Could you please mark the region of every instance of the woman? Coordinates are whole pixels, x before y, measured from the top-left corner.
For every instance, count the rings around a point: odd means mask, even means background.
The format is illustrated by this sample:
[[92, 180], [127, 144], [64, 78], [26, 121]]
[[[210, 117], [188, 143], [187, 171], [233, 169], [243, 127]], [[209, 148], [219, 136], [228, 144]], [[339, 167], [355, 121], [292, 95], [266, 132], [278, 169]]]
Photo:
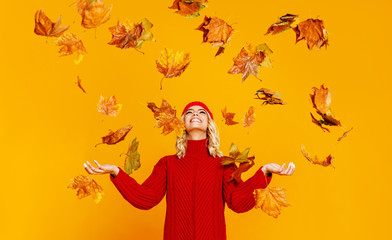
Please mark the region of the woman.
[[263, 166], [250, 178], [244, 182], [229, 181], [230, 175], [236, 168], [235, 164], [223, 166], [221, 162], [222, 154], [219, 150], [219, 139], [217, 130], [212, 114], [206, 105], [200, 102], [191, 102], [184, 108], [181, 119], [185, 124], [185, 130], [183, 136], [177, 139], [177, 154], [163, 157], [155, 166], [151, 175], [140, 185], [120, 168], [111, 164], [100, 165], [96, 160], [97, 168], [88, 163], [83, 165], [89, 174], [110, 174], [111, 180], [125, 199], [137, 208], [147, 210], [158, 204], [166, 194], [166, 216], [164, 230], [164, 240], [226, 240], [226, 229], [224, 215], [225, 202], [235, 212], [240, 213], [248, 211], [255, 206], [254, 189], [265, 188], [271, 180], [272, 173], [283, 175], [292, 175], [295, 168], [294, 164], [290, 163], [287, 168], [274, 163], [270, 163]]

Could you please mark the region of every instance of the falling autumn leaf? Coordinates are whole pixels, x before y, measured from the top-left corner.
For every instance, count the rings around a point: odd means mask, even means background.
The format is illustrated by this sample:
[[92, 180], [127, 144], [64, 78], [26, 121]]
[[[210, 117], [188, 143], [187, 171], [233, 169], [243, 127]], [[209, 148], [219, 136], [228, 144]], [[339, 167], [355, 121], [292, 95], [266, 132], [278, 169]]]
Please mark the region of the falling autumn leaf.
[[116, 144], [121, 141], [124, 140], [129, 131], [133, 128], [132, 127], [131, 125], [127, 125], [123, 127], [114, 132], [111, 130], [109, 130], [109, 134], [103, 137], [102, 138], [102, 143], [99, 143], [95, 145], [95, 147], [100, 144], [105, 144], [112, 145]]
[[114, 45], [119, 48], [126, 49], [131, 47], [136, 49], [140, 49], [143, 45], [144, 41], [155, 41], [155, 40], [150, 30], [154, 25], [146, 19], [134, 24], [131, 24], [128, 20], [123, 24], [118, 21], [117, 25], [109, 28], [112, 35], [112, 40], [107, 44]]
[[206, 7], [207, 0], [174, 0], [173, 4], [168, 8], [170, 9], [174, 9], [179, 10], [175, 12], [177, 13], [188, 18], [192, 18], [200, 16], [199, 11], [201, 10], [205, 7]]
[[314, 164], [317, 164], [325, 167], [329, 166], [333, 166], [331, 167], [336, 168], [332, 165], [333, 157], [330, 155], [329, 155], [324, 159], [319, 159], [317, 155], [312, 158], [306, 153], [304, 145], [301, 145], [301, 150], [305, 158], [310, 162]]
[[115, 96], [111, 96], [106, 100], [101, 94], [100, 98], [99, 103], [98, 101], [97, 108], [98, 112], [103, 114], [116, 117], [122, 107], [122, 104], [117, 104], [117, 102]]
[[350, 132], [353, 128], [353, 127], [347, 131], [345, 131], [341, 137], [339, 137], [337, 141], [339, 142], [340, 141], [347, 136], [348, 132]]
[[243, 173], [249, 170], [255, 164], [254, 161], [254, 157], [252, 157], [251, 159], [250, 157], [250, 162], [244, 162], [240, 163], [238, 168], [236, 168], [234, 172], [231, 175], [228, 181], [230, 181], [234, 179], [237, 182], [242, 182], [241, 176], [242, 174]]
[[227, 113], [226, 106], [223, 110], [222, 108], [222, 113], [223, 117], [225, 120], [225, 124], [229, 126], [232, 125], [234, 125], [240, 123], [233, 120], [233, 119], [235, 115], [235, 113]]
[[246, 112], [243, 120], [244, 124], [243, 122], [244, 127], [250, 127], [255, 121], [255, 117], [254, 108], [255, 107], [251, 106], [248, 111], [249, 112]]
[[81, 199], [90, 195], [92, 195], [93, 200], [97, 203], [101, 201], [103, 193], [103, 188], [94, 180], [86, 176], [80, 175], [71, 180], [73, 182], [67, 187], [71, 189], [77, 190], [77, 196], [80, 200]]
[[298, 20], [298, 15], [288, 14], [285, 15], [279, 18], [279, 21], [271, 25], [268, 29], [266, 35], [270, 33], [273, 35], [276, 34], [281, 33], [293, 27]]
[[321, 119], [322, 120], [317, 120], [313, 115], [311, 112], [310, 114], [312, 118], [312, 122], [316, 124], [318, 126], [324, 131], [326, 131], [330, 132], [330, 130], [328, 128], [324, 127], [323, 126], [324, 121]]
[[248, 157], [248, 154], [250, 150], [250, 148], [246, 148], [243, 152], [240, 152], [237, 146], [233, 143], [232, 143], [229, 149], [229, 156], [223, 156], [222, 159], [222, 165], [227, 165], [233, 163], [241, 163], [246, 162], [250, 163], [255, 158], [254, 156], [250, 157]]
[[112, 7], [112, 4], [110, 7], [106, 7], [106, 6], [102, 0], [97, 0], [91, 1], [87, 0], [81, 0], [76, 3], [76, 5], [79, 13], [82, 17], [82, 20], [81, 24], [83, 27], [88, 29], [95, 28], [109, 20]]
[[217, 52], [215, 56], [217, 56], [224, 52], [224, 48], [225, 49], [233, 31], [233, 28], [229, 25], [223, 20], [219, 18], [215, 17], [210, 18], [210, 17], [205, 16], [205, 17], [202, 24], [195, 29], [203, 32], [203, 42], [213, 43], [213, 47], [219, 46], [218, 52]]
[[60, 51], [59, 49], [60, 56], [65, 56], [75, 54], [75, 58], [74, 60], [75, 64], [79, 64], [82, 60], [84, 56], [87, 52], [84, 46], [82, 41], [75, 35], [71, 33], [65, 33], [55, 41], [55, 45], [61, 46]]
[[42, 9], [39, 9], [35, 14], [35, 25], [34, 32], [38, 35], [50, 37], [58, 37], [62, 35], [69, 27], [70, 26], [61, 27], [61, 16], [59, 16], [57, 22], [53, 23], [45, 14]]
[[286, 192], [284, 188], [273, 187], [271, 188], [268, 187], [264, 189], [255, 189], [254, 191], [255, 203], [255, 209], [260, 208], [266, 213], [270, 216], [276, 218], [280, 215], [282, 206], [283, 207], [288, 207], [289, 205], [286, 199]]
[[86, 94], [87, 94], [85, 90], [82, 86], [81, 84], [81, 80], [79, 76], [77, 76], [77, 81], [78, 79], [77, 83], [78, 87]]
[[282, 105], [287, 104], [280, 99], [280, 94], [278, 94], [271, 90], [266, 88], [262, 88], [258, 90], [257, 90], [255, 95], [258, 97], [255, 99], [263, 100], [262, 105], [269, 105], [267, 104], [273, 105], [278, 104]]
[[243, 73], [242, 79], [242, 83], [248, 78], [250, 74], [253, 74], [257, 79], [260, 66], [272, 67], [271, 62], [268, 56], [273, 51], [265, 44], [261, 44], [254, 48], [250, 43], [247, 47], [243, 47], [237, 57], [234, 60], [233, 58], [234, 64], [229, 70], [228, 73], [232, 74], [236, 74]]
[[310, 19], [301, 22], [293, 29], [296, 34], [296, 43], [300, 41], [305, 39], [306, 40], [308, 49], [311, 50], [315, 45], [317, 49], [319, 49], [324, 46], [325, 46], [326, 49], [328, 45], [328, 37], [327, 32], [324, 27], [323, 21], [319, 19]]
[[180, 136], [185, 128], [183, 121], [182, 121], [176, 117], [176, 110], [171, 107], [171, 106], [166, 100], [162, 99], [161, 107], [159, 108], [154, 104], [156, 103], [148, 103], [147, 107], [154, 113], [154, 117], [157, 121], [158, 120], [155, 126], [156, 128], [160, 128], [163, 127], [162, 134], [166, 135], [175, 130], [177, 135]]
[[124, 164], [124, 169], [125, 171], [128, 175], [132, 173], [133, 170], [135, 170], [139, 169], [141, 165], [140, 162], [140, 155], [138, 151], [137, 151], [139, 143], [135, 137], [130, 144], [128, 150], [126, 154], [126, 158]]
[[[161, 54], [159, 58], [156, 62], [157, 67], [158, 71], [164, 75], [164, 78], [168, 78], [177, 77], [181, 75], [185, 70], [188, 66], [190, 62], [190, 55], [189, 53], [179, 52], [175, 52], [171, 49], [164, 48], [161, 52]], [[162, 82], [163, 78], [162, 77], [160, 84], [160, 88], [162, 91]]]

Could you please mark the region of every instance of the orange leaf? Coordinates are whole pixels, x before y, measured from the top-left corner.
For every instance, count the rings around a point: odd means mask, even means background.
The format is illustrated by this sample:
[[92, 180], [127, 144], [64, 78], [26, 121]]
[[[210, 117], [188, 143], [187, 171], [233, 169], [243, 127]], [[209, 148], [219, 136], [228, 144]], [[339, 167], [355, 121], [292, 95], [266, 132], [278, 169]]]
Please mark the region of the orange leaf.
[[69, 27], [70, 26], [60, 27], [61, 23], [61, 17], [60, 15], [56, 23], [53, 23], [44, 13], [42, 9], [41, 9], [35, 13], [35, 25], [34, 32], [38, 35], [50, 37], [58, 37], [62, 35]]
[[305, 152], [305, 148], [303, 144], [301, 147], [301, 150], [305, 158], [310, 162], [314, 164], [317, 164], [326, 167], [330, 165], [334, 168], [335, 168], [332, 164], [333, 159], [335, 159], [330, 155], [329, 155], [324, 159], [320, 160], [317, 155], [312, 158]]
[[273, 187], [271, 188], [268, 187], [264, 189], [256, 189], [254, 190], [255, 204], [255, 208], [259, 208], [269, 215], [275, 218], [279, 217], [278, 216], [281, 212], [281, 208], [284, 207], [288, 207], [289, 205], [286, 199], [286, 192], [284, 188]]
[[263, 100], [263, 101], [262, 105], [266, 105], [271, 104], [269, 105], [279, 104], [283, 105], [287, 103], [285, 103], [280, 99], [280, 95], [269, 89], [264, 88], [260, 88], [262, 89], [257, 90], [255, 95], [258, 97], [255, 99]]
[[331, 131], [327, 128], [322, 126], [323, 122], [323, 120], [318, 120], [314, 117], [312, 113], [310, 113], [312, 118], [312, 122], [314, 123], [318, 126], [324, 131], [326, 131], [330, 132]]
[[[316, 110], [316, 112], [324, 119], [317, 122], [319, 122], [320, 123], [316, 125], [322, 124], [332, 126], [341, 126], [341, 125], [340, 121], [334, 118], [330, 108], [332, 94], [329, 92], [328, 88], [325, 88], [324, 85], [321, 85], [320, 89], [319, 89], [315, 87], [312, 88], [313, 94], [310, 94], [311, 99], [313, 104], [313, 106]], [[316, 121], [317, 121], [313, 116], [312, 114], [312, 118]]]
[[[177, 77], [181, 75], [185, 70], [188, 66], [190, 62], [190, 55], [189, 53], [179, 52], [175, 52], [171, 49], [164, 48], [161, 52], [161, 54], [159, 58], [156, 62], [157, 67], [158, 71], [164, 75], [164, 78], [168, 78]], [[161, 86], [160, 89], [162, 89], [162, 78], [160, 86]]]
[[242, 182], [241, 176], [243, 172], [245, 172], [249, 170], [255, 163], [254, 162], [254, 158], [256, 157], [249, 157], [248, 159], [252, 161], [250, 162], [244, 162], [240, 163], [239, 167], [235, 169], [235, 170], [231, 175], [229, 179], [229, 181], [233, 180], [234, 179], [238, 182]]
[[239, 123], [233, 120], [233, 119], [235, 115], [235, 113], [227, 113], [226, 106], [223, 110], [222, 108], [222, 113], [223, 117], [225, 120], [225, 124], [231, 126], [229, 125], [234, 125]]
[[[123, 127], [114, 132], [110, 130], [109, 129], [109, 134], [103, 137], [102, 136], [102, 144], [105, 144], [112, 145], [116, 144], [121, 141], [124, 140], [129, 131], [133, 128], [132, 127], [131, 125], [127, 125]], [[100, 143], [96, 145], [96, 146], [100, 144]]]
[[293, 23], [297, 21], [298, 19], [298, 15], [288, 14], [287, 14], [283, 16], [278, 19], [280, 20], [270, 26], [267, 31], [266, 35], [272, 32], [272, 35], [280, 33], [285, 31], [291, 28]]
[[77, 190], [77, 196], [80, 200], [81, 199], [90, 195], [92, 195], [93, 200], [97, 203], [99, 203], [102, 198], [103, 192], [103, 188], [96, 182], [92, 179], [88, 177], [81, 175], [80, 175], [71, 180], [73, 182], [67, 187], [69, 188]]
[[255, 117], [254, 108], [255, 107], [251, 106], [248, 111], [249, 112], [245, 113], [245, 116], [243, 120], [244, 122], [244, 127], [250, 127], [255, 121]]
[[113, 116], [117, 116], [118, 113], [121, 109], [122, 108], [122, 104], [117, 104], [115, 96], [111, 96], [106, 100], [101, 94], [100, 98], [99, 103], [98, 101], [97, 108], [98, 112], [106, 115]]
[[80, 14], [81, 12], [82, 20], [81, 25], [85, 28], [89, 29], [98, 27], [100, 25], [108, 21], [110, 17], [110, 13], [112, 8], [112, 4], [110, 7], [106, 7], [103, 1], [101, 0], [94, 0], [96, 1], [91, 1], [87, 4], [86, 1], [79, 1], [77, 4], [78, 10]]
[[324, 46], [325, 46], [326, 49], [328, 45], [328, 36], [326, 31], [324, 27], [323, 21], [318, 19], [309, 19], [300, 23], [294, 28], [293, 29], [296, 34], [296, 43], [300, 41], [305, 39], [307, 43], [308, 49], [311, 50], [315, 45], [317, 49], [319, 49]]
[[87, 52], [84, 46], [82, 41], [75, 35], [71, 33], [64, 33], [62, 36], [55, 41], [55, 45], [62, 46], [59, 51], [60, 55], [60, 56], [64, 56], [71, 55], [75, 53], [75, 61], [74, 59], [75, 64], [81, 63], [79, 62], [82, 61], [83, 57]]
[[218, 50], [217, 54], [214, 56], [217, 56], [223, 52], [230, 38], [233, 31], [233, 28], [229, 25], [223, 20], [219, 18], [215, 17], [210, 18], [206, 16], [205, 17], [202, 24], [195, 29], [198, 30], [203, 31], [203, 42], [213, 43], [213, 47], [217, 46], [221, 47]]
[[77, 76], [77, 80], [78, 80], [77, 84], [78, 86], [83, 92], [87, 94], [85, 90], [81, 85], [81, 80], [79, 76]]
[[171, 107], [171, 106], [166, 100], [162, 99], [161, 107], [159, 108], [154, 104], [156, 103], [148, 103], [147, 107], [151, 109], [151, 110], [154, 114], [154, 119], [158, 120], [155, 126], [157, 128], [163, 127], [162, 133], [163, 135], [167, 135], [168, 134], [174, 130], [176, 131], [177, 135], [181, 135], [183, 131], [185, 128], [183, 121], [182, 121], [176, 117], [176, 110]]
[[347, 131], [345, 131], [341, 137], [339, 137], [337, 141], [340, 141], [347, 136], [347, 133], [351, 131], [353, 128], [353, 127]]
[[200, 15], [199, 12], [202, 9], [207, 5], [203, 4], [207, 2], [207, 1], [192, 1], [185, 0], [187, 1], [181, 0], [176, 0], [172, 3], [174, 4], [168, 9], [177, 9], [176, 13], [186, 17], [188, 18], [192, 18], [196, 17]]

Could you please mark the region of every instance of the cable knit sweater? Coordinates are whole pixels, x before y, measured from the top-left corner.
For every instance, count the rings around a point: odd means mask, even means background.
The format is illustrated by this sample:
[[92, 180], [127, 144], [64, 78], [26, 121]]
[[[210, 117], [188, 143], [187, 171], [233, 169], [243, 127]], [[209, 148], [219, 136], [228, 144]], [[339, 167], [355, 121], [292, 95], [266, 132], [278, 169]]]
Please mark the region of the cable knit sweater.
[[110, 176], [110, 179], [125, 199], [137, 208], [147, 210], [157, 205], [166, 194], [166, 214], [164, 230], [164, 240], [226, 240], [226, 228], [224, 214], [225, 202], [229, 208], [238, 213], [246, 212], [253, 208], [255, 204], [253, 193], [254, 189], [267, 187], [272, 177], [266, 177], [260, 169], [250, 178], [246, 182], [227, 181], [235, 168], [234, 164], [222, 166], [220, 157], [213, 158], [209, 155], [205, 139], [201, 140], [188, 140], [185, 157], [180, 159], [175, 155], [171, 155], [161, 158], [155, 166], [151, 175], [140, 185], [121, 169], [116, 177]]

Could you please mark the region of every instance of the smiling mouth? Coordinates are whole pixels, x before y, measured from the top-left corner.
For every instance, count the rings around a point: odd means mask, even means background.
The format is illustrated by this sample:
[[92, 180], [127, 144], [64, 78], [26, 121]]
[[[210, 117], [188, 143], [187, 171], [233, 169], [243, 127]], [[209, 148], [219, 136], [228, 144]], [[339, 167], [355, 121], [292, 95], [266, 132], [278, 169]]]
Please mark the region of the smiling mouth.
[[190, 119], [192, 120], [189, 122], [193, 123], [191, 122], [196, 122], [201, 123], [201, 120], [199, 119]]

